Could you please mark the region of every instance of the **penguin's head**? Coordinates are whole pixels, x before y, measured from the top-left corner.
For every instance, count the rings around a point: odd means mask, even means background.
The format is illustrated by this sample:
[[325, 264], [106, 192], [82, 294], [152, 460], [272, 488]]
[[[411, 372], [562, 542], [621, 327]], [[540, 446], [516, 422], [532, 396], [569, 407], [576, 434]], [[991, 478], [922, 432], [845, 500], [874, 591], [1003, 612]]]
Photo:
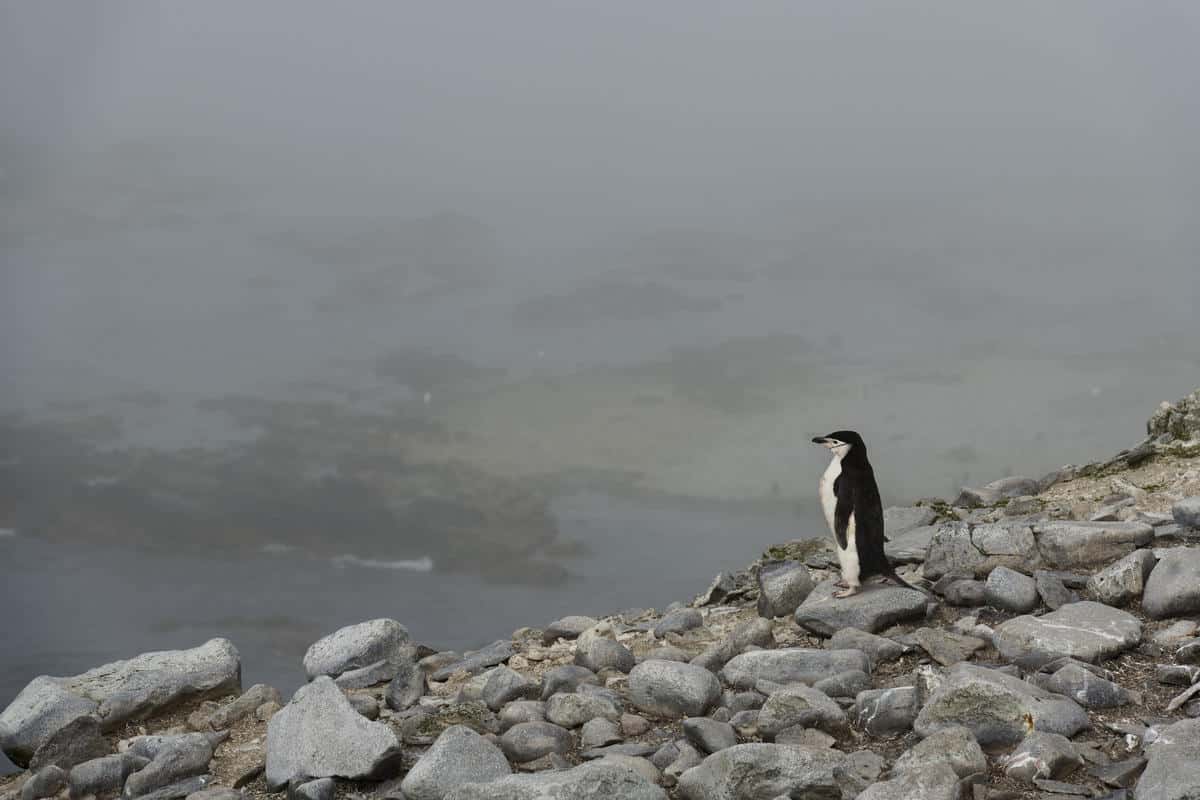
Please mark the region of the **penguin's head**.
[[831, 433], [826, 436], [812, 438], [813, 443], [823, 446], [830, 450], [836, 458], [842, 459], [853, 449], [857, 448], [860, 452], [865, 450], [865, 445], [860, 435], [856, 431], [842, 430]]

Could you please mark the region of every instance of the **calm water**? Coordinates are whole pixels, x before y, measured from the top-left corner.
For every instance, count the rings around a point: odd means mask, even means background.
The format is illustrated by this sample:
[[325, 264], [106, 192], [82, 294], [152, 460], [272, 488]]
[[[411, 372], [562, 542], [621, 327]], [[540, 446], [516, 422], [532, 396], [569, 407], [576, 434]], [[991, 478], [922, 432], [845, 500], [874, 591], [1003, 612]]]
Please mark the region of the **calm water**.
[[790, 513], [708, 505], [692, 506], [577, 493], [553, 504], [565, 538], [588, 541], [592, 555], [567, 562], [573, 577], [560, 587], [534, 587], [480, 583], [476, 577], [346, 565], [289, 552], [237, 558], [150, 555], [136, 550], [55, 544], [19, 535], [0, 537], [0, 562], [6, 565], [0, 600], [5, 613], [0, 650], [0, 708], [6, 705], [36, 674], [68, 675], [146, 651], [193, 646], [215, 636], [229, 637], [242, 653], [243, 685], [266, 681], [288, 694], [303, 681], [301, 658], [309, 644], [337, 627], [375, 617], [393, 617], [405, 623], [415, 639], [438, 649], [466, 649], [503, 637], [522, 625], [540, 625], [570, 613], [601, 614], [631, 607], [661, 607], [703, 591], [717, 571], [744, 567], [769, 544], [818, 530], [815, 520], [799, 520]]

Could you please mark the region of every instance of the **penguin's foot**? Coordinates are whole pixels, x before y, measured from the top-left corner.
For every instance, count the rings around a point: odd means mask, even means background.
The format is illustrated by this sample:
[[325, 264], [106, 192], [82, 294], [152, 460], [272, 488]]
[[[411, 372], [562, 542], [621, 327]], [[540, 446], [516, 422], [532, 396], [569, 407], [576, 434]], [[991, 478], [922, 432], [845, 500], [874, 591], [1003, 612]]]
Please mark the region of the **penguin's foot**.
[[842, 591], [833, 593], [835, 598], [846, 598], [854, 595], [858, 593], [861, 588], [857, 586], [851, 586]]
[[849, 585], [844, 578], [836, 581], [834, 585], [836, 587], [844, 589], [849, 587]]

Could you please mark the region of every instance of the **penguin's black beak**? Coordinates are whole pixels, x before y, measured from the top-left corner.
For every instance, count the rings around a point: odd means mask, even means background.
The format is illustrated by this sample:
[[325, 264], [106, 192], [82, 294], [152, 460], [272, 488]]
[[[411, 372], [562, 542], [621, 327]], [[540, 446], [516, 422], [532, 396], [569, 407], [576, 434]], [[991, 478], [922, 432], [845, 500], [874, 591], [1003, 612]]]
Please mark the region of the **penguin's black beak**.
[[827, 437], [814, 437], [811, 441], [815, 444], [819, 444], [824, 445], [827, 441]]

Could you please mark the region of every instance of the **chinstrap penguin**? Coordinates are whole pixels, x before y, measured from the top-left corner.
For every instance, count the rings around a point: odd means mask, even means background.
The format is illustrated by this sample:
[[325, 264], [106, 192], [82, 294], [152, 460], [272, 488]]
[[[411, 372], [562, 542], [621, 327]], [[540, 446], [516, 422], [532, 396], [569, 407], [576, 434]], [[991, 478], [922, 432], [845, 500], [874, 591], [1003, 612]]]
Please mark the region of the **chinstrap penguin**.
[[832, 460], [819, 481], [819, 497], [829, 527], [834, 536], [842, 577], [838, 584], [843, 590], [834, 594], [842, 599], [857, 593], [863, 580], [878, 575], [907, 588], [916, 588], [899, 578], [884, 552], [885, 533], [881, 498], [863, 440], [857, 432], [842, 430], [811, 440], [831, 450]]

